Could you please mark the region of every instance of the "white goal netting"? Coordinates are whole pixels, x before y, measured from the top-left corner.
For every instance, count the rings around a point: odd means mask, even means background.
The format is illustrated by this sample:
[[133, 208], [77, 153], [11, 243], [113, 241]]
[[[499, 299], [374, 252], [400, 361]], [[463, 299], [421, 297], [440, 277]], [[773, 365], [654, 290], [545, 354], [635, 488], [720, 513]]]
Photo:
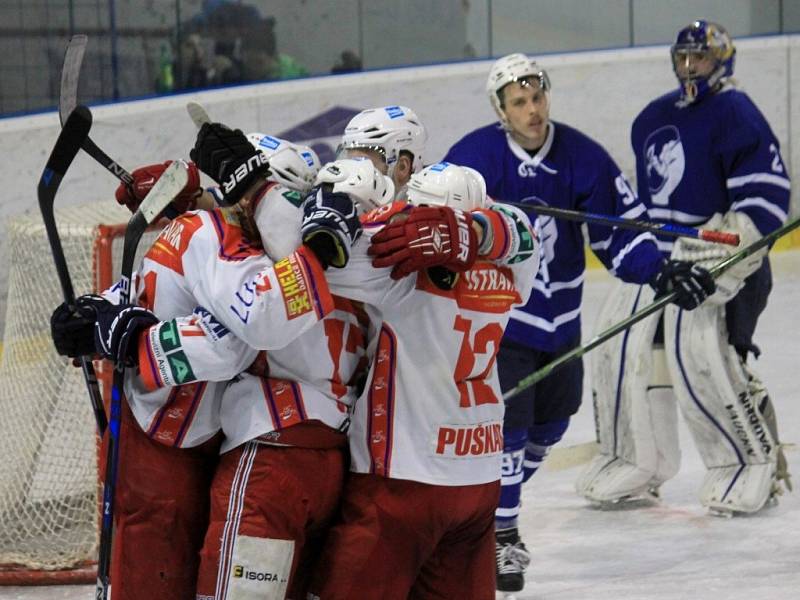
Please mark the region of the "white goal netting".
[[[71, 568], [95, 560], [98, 538], [98, 442], [94, 417], [81, 370], [55, 353], [49, 331], [49, 314], [63, 299], [41, 216], [36, 214], [16, 218], [8, 224], [9, 285], [2, 358], [0, 362], [0, 569], [58, 570]], [[76, 295], [92, 292], [98, 286], [105, 287], [118, 276], [122, 242], [121, 229], [100, 228], [99, 224], [116, 225], [127, 222], [130, 212], [108, 201], [101, 203], [56, 210], [56, 219]], [[154, 236], [149, 233], [139, 246], [140, 254], [148, 247]], [[101, 263], [114, 266], [114, 273], [102, 273]]]

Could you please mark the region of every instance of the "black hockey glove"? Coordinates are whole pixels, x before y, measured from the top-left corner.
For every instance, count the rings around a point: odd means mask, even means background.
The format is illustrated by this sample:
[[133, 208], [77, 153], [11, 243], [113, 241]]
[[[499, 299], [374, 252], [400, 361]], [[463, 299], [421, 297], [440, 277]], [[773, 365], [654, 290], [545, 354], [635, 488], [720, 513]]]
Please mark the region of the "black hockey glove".
[[310, 193], [303, 205], [303, 218], [301, 232], [303, 243], [312, 250], [325, 268], [329, 266], [341, 268], [347, 264], [351, 247], [361, 235], [361, 226], [356, 207], [348, 195], [340, 192], [328, 192], [318, 187]]
[[702, 304], [705, 299], [716, 291], [716, 283], [708, 270], [689, 261], [670, 259], [663, 266], [650, 283], [656, 292], [656, 299], [673, 291], [677, 293], [674, 303], [684, 310], [693, 310]]
[[95, 354], [94, 335], [96, 312], [92, 302], [106, 302], [101, 296], [91, 296], [92, 301], [87, 300], [90, 296], [84, 296], [77, 299], [74, 307], [69, 307], [65, 302], [58, 306], [52, 313], [50, 322], [53, 341], [58, 354], [74, 358]]
[[200, 169], [220, 184], [223, 197], [221, 204], [225, 206], [231, 206], [237, 203], [252, 184], [260, 177], [265, 177], [269, 174], [268, 161], [265, 155], [255, 149], [240, 129], [233, 130], [220, 123], [205, 123], [198, 132], [194, 148], [190, 152], [190, 156]]
[[96, 306], [96, 318], [94, 342], [96, 351], [103, 357], [117, 364], [121, 363], [128, 367], [136, 366], [138, 362], [138, 335], [140, 331], [159, 322], [158, 318], [151, 312], [145, 308], [129, 304], [118, 305], [108, 303]]

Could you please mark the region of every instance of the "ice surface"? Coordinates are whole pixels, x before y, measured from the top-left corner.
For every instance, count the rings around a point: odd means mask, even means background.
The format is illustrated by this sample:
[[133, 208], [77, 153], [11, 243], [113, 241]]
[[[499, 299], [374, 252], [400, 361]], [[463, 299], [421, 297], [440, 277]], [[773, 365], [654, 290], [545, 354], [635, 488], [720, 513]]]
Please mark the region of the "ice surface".
[[[681, 428], [683, 463], [679, 474], [663, 486], [660, 506], [632, 510], [602, 511], [591, 508], [572, 491], [580, 466], [566, 469], [544, 468], [524, 488], [521, 524], [523, 538], [534, 555], [525, 590], [515, 596], [517, 600], [800, 600], [800, 489], [781, 498], [780, 504], [752, 516], [727, 519], [707, 515], [696, 498], [704, 469], [685, 428]], [[800, 485], [800, 390], [800, 250], [773, 255], [775, 286], [755, 339], [764, 353], [754, 366], [768, 386], [777, 410], [783, 441], [791, 444], [786, 454], [799, 489]], [[0, 598], [23, 600], [85, 600], [91, 597], [93, 586], [59, 586], [34, 588], [0, 588]], [[610, 278], [601, 272], [589, 272], [584, 303], [587, 308], [585, 336], [592, 333], [591, 325]], [[585, 401], [562, 442], [562, 447], [588, 442], [594, 438], [591, 404]]]

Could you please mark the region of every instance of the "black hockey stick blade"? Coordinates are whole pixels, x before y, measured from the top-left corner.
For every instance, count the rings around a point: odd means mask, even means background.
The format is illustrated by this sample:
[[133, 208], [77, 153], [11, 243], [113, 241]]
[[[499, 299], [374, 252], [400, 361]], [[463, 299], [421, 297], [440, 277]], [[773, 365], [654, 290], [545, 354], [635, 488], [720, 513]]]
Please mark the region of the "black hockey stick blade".
[[74, 293], [70, 279], [65, 258], [53, 216], [53, 207], [56, 193], [67, 170], [84, 142], [88, 137], [92, 122], [92, 116], [89, 110], [83, 106], [78, 106], [70, 113], [58, 138], [45, 167], [39, 182], [37, 191], [39, 204], [43, 217], [65, 300], [69, 303], [74, 302]]
[[[81, 67], [88, 39], [87, 35], [76, 35], [71, 38], [66, 50], [62, 71], [61, 84], [59, 100], [59, 116], [63, 127], [66, 118], [77, 105], [77, 97], [78, 85]], [[112, 159], [87, 136], [82, 146], [85, 151], [108, 171], [128, 187], [132, 186], [134, 182], [132, 175], [125, 169]]]
[[79, 34], [73, 36], [70, 40], [66, 50], [62, 69], [61, 82], [59, 101], [59, 114], [61, 125], [63, 126], [67, 118], [77, 104], [77, 94], [79, 78], [82, 63], [88, 40], [86, 35]]
[[[64, 299], [71, 306], [75, 301], [74, 290], [54, 217], [54, 203], [57, 190], [66, 172], [88, 135], [92, 122], [92, 116], [89, 110], [82, 106], [77, 106], [68, 116], [45, 167], [37, 189], [39, 205], [55, 264]], [[107, 421], [97, 380], [92, 363], [87, 357], [81, 357], [80, 360], [83, 373], [99, 433], [103, 435], [107, 427]]]

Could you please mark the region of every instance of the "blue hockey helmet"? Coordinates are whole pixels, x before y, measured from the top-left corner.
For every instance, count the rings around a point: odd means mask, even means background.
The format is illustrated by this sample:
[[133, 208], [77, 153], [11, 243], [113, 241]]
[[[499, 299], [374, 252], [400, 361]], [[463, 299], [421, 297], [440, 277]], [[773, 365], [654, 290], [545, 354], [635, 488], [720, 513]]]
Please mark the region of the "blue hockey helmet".
[[[733, 75], [736, 51], [731, 38], [725, 28], [718, 24], [703, 19], [695, 21], [679, 31], [675, 42], [671, 47], [673, 69], [681, 85], [682, 101], [687, 104], [696, 101], [714, 89], [727, 78]], [[709, 59], [710, 69], [703, 73], [695, 72], [697, 61]], [[696, 59], [689, 63], [691, 57]]]

